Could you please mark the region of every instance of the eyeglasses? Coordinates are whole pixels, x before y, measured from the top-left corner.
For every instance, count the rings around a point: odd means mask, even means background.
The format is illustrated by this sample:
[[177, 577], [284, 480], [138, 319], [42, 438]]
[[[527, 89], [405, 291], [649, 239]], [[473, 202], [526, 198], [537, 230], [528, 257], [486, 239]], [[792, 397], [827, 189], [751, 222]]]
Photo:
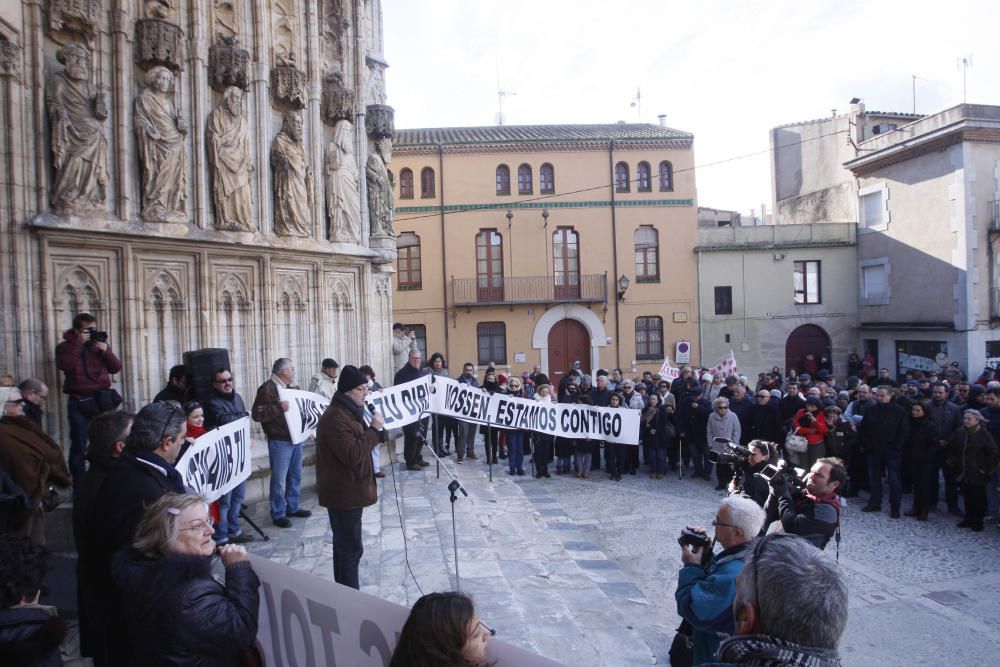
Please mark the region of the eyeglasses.
[[205, 520], [196, 520], [188, 527], [178, 529], [181, 531], [186, 531], [205, 532], [209, 529], [214, 529], [214, 521], [210, 518]]
[[732, 524], [721, 522], [716, 518], [712, 520], [711, 525], [714, 527], [721, 527], [719, 526], [734, 528], [734, 529], [743, 530], [738, 527]]
[[231, 376], [227, 378], [222, 378], [215, 380], [213, 380], [213, 384], [229, 384], [233, 382], [234, 378]]

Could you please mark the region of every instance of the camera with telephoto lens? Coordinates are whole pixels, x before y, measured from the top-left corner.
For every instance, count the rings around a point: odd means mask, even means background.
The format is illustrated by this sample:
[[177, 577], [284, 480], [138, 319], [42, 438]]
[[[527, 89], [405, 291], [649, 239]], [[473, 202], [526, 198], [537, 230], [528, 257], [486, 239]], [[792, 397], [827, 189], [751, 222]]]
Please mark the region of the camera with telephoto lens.
[[708, 460], [716, 464], [726, 464], [743, 467], [748, 466], [751, 453], [750, 449], [742, 446], [723, 437], [715, 437], [713, 445], [707, 453]]
[[775, 465], [769, 464], [764, 469], [757, 473], [755, 473], [755, 477], [759, 477], [765, 480], [771, 485], [773, 485], [772, 481], [776, 475], [780, 475], [784, 477], [784, 481], [793, 493], [800, 493], [806, 490], [806, 484], [804, 478], [805, 471], [792, 467], [779, 468]]
[[108, 341], [108, 333], [104, 331], [100, 331], [95, 327], [90, 327], [84, 330], [89, 334], [89, 340], [94, 342], [105, 343]]
[[712, 541], [705, 532], [687, 527], [681, 532], [678, 542], [681, 547], [690, 546], [692, 550], [696, 550], [700, 548], [710, 549]]

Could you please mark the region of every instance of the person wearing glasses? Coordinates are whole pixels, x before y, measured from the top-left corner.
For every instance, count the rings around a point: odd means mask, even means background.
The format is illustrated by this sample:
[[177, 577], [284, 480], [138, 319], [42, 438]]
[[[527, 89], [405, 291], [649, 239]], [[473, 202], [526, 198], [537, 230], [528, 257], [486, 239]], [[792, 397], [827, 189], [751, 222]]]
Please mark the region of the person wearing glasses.
[[370, 413], [365, 404], [368, 393], [368, 378], [352, 365], [347, 365], [342, 368], [338, 382], [338, 391], [318, 423], [316, 438], [316, 486], [320, 505], [327, 509], [333, 535], [333, 566], [335, 582], [359, 590], [358, 566], [363, 555], [362, 526], [363, 509], [377, 502], [377, 488], [371, 454], [384, 437], [383, 418], [378, 412]]
[[772, 519], [780, 519], [783, 532], [801, 536], [822, 550], [837, 532], [841, 507], [838, 494], [847, 484], [848, 476], [842, 459], [827, 456], [816, 461], [804, 479], [804, 489], [789, 489], [784, 471], [786, 460], [778, 463], [779, 472], [770, 479], [771, 495], [766, 506], [769, 525]]
[[49, 391], [48, 386], [41, 380], [37, 378], [28, 378], [18, 385], [24, 400], [24, 415], [41, 428], [43, 425], [44, 410]]
[[731, 634], [735, 632], [733, 605], [736, 595], [736, 578], [744, 568], [744, 561], [750, 550], [750, 544], [759, 533], [765, 518], [764, 510], [749, 498], [734, 496], [722, 499], [713, 523], [715, 541], [723, 547], [722, 552], [710, 554], [704, 566], [703, 548], [693, 548], [688, 545], [681, 546], [681, 558], [683, 565], [678, 576], [678, 585], [675, 596], [679, 616], [690, 626], [690, 635], [693, 648], [693, 665], [709, 662], [715, 654], [720, 642], [719, 633]]
[[839, 667], [838, 646], [848, 620], [848, 586], [842, 571], [830, 557], [800, 537], [779, 533], [762, 538], [757, 541], [735, 583], [736, 595], [732, 610], [735, 620], [736, 635], [725, 640], [719, 645], [714, 666], [721, 667], [768, 664], [778, 666], [809, 665], [816, 667]]
[[[212, 375], [212, 394], [202, 405], [204, 416], [203, 428], [206, 432], [246, 417], [248, 413], [243, 399], [235, 390], [235, 380], [232, 371], [227, 368], [219, 368]], [[217, 544], [250, 542], [254, 540], [253, 536], [242, 532], [239, 521], [246, 489], [245, 480], [218, 499], [218, 508], [219, 518], [214, 537]]]
[[[740, 445], [742, 434], [742, 428], [739, 419], [736, 414], [729, 409], [730, 403], [729, 398], [719, 397], [712, 401], [712, 412], [707, 421], [707, 441], [709, 449], [715, 447], [715, 438], [723, 438]], [[732, 466], [720, 462], [716, 467], [717, 484], [714, 490], [723, 490], [733, 477]]]
[[118, 553], [114, 562], [114, 579], [122, 591], [130, 646], [130, 664], [213, 666], [240, 665], [243, 653], [252, 647], [257, 635], [260, 583], [242, 546], [226, 545], [217, 549], [225, 571], [225, 584], [212, 577], [212, 557], [216, 550], [213, 527], [208, 505], [202, 497], [194, 494], [167, 494], [151, 505], [138, 526], [129, 548]]

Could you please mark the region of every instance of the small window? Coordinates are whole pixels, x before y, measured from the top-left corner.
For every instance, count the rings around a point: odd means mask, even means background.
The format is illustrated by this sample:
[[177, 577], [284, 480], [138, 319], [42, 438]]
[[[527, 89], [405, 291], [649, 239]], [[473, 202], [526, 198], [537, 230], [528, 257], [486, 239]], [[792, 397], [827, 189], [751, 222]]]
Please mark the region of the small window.
[[530, 166], [526, 164], [523, 164], [518, 167], [518, 191], [519, 195], [530, 195], [533, 193], [532, 170]]
[[433, 169], [429, 167], [425, 167], [421, 172], [421, 194], [422, 198], [435, 198], [435, 174]]
[[615, 184], [616, 192], [622, 193], [630, 191], [630, 183], [629, 168], [627, 164], [623, 162], [619, 162], [615, 168]]
[[651, 192], [651, 172], [649, 162], [642, 161], [637, 166], [637, 189], [641, 192]]
[[715, 315], [731, 315], [733, 311], [732, 290], [732, 286], [716, 286], [714, 289]]
[[652, 361], [658, 361], [664, 359], [663, 342], [663, 319], [657, 316], [636, 317], [635, 324], [635, 343], [637, 360]]
[[405, 168], [400, 171], [400, 199], [412, 199], [414, 196], [414, 179], [412, 170], [408, 168]]
[[486, 323], [478, 323], [477, 328], [478, 350], [478, 365], [485, 366], [491, 363], [503, 365], [507, 363], [506, 355], [505, 324], [501, 322], [490, 322]]
[[652, 225], [642, 225], [634, 233], [635, 275], [638, 282], [659, 282], [658, 263], [658, 232]]
[[866, 230], [886, 231], [891, 217], [888, 208], [888, 190], [885, 183], [860, 188], [858, 196], [859, 231]]
[[887, 260], [883, 258], [872, 260], [864, 260], [860, 262], [860, 289], [861, 305], [884, 305], [889, 303], [891, 292], [889, 281], [889, 265]]
[[501, 164], [496, 169], [496, 194], [499, 196], [506, 195], [510, 195], [510, 170], [507, 165]]
[[821, 304], [821, 261], [809, 260], [811, 261], [794, 261], [794, 304]]
[[402, 232], [397, 239], [397, 277], [399, 290], [419, 290], [422, 286], [420, 237], [412, 232]]
[[555, 194], [554, 179], [554, 170], [551, 164], [546, 163], [540, 167], [539, 178], [540, 194]]
[[415, 340], [417, 347], [420, 352], [424, 363], [427, 361], [427, 345], [426, 326], [422, 324], [404, 324], [404, 330], [409, 330], [415, 332]]
[[673, 171], [672, 164], [668, 161], [662, 161], [659, 165], [659, 189], [661, 192], [668, 191], [673, 191]]

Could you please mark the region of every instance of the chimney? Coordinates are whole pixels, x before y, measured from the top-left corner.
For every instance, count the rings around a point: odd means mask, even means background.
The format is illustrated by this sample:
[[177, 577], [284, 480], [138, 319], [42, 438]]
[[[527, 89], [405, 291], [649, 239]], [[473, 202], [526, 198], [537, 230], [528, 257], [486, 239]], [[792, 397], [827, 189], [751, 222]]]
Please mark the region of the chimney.
[[659, 123], [660, 127], [666, 127], [666, 114], [660, 114], [657, 116]]

